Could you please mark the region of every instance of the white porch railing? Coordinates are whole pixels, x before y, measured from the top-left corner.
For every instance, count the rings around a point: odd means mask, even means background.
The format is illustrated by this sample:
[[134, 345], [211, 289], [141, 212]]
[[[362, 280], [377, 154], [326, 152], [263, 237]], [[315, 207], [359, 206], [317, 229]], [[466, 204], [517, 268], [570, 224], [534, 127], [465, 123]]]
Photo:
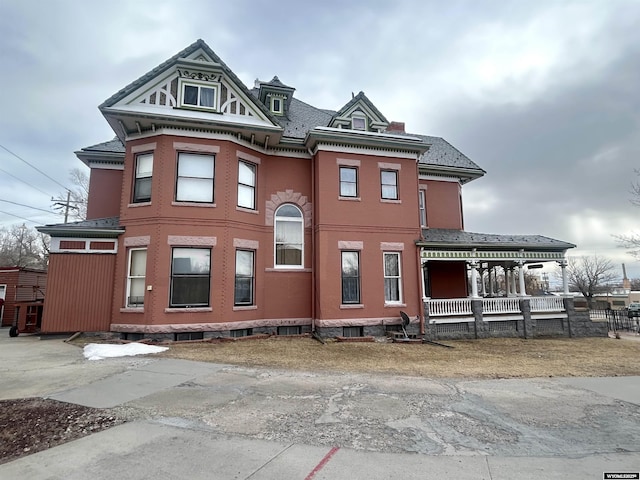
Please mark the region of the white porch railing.
[[482, 299], [483, 307], [483, 314], [487, 314], [489, 315], [494, 314], [521, 313], [519, 302], [520, 298], [516, 297], [500, 297], [498, 298], [488, 298]]
[[428, 300], [429, 316], [433, 317], [460, 316], [465, 315], [472, 315], [471, 302], [471, 298], [460, 298], [456, 299], [432, 299]]
[[556, 312], [565, 310], [563, 299], [562, 297], [550, 296], [545, 297], [530, 297], [530, 306], [531, 312]]
[[[455, 299], [430, 299], [426, 301], [429, 311], [429, 317], [447, 317], [466, 316], [473, 315], [471, 304], [471, 298], [459, 298]], [[482, 298], [482, 311], [484, 315], [521, 314], [520, 301], [523, 297], [499, 297], [495, 298]], [[532, 313], [550, 312], [561, 312], [565, 310], [562, 297], [549, 296], [547, 297], [526, 297], [530, 302], [530, 308]]]

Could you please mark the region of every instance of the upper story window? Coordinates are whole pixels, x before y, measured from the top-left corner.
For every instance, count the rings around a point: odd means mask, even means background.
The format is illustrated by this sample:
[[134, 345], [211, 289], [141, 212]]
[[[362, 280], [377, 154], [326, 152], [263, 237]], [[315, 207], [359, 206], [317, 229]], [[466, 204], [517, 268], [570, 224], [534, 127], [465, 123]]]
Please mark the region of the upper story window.
[[191, 202], [213, 203], [214, 193], [214, 155], [208, 155], [179, 152], [178, 159], [176, 195], [176, 201]]
[[275, 267], [303, 267], [304, 227], [302, 212], [295, 206], [291, 204], [284, 204], [277, 209], [275, 213]]
[[419, 205], [420, 221], [420, 225], [425, 228], [427, 225], [426, 199], [426, 191], [420, 188], [419, 193]]
[[271, 112], [278, 115], [282, 115], [284, 113], [283, 102], [283, 98], [277, 97], [271, 97]]
[[152, 173], [153, 169], [153, 153], [143, 154], [137, 155], [135, 169], [133, 193], [133, 203], [150, 202], [151, 198]]
[[200, 108], [212, 110], [218, 110], [218, 84], [203, 83], [192, 81], [181, 81], [181, 106]]
[[255, 164], [243, 161], [239, 161], [238, 178], [238, 195], [237, 206], [245, 208], [255, 210], [256, 200], [256, 166]]
[[383, 199], [398, 200], [398, 172], [394, 170], [381, 170], [381, 198]]
[[358, 171], [356, 167], [339, 167], [340, 183], [340, 197], [357, 197], [358, 193], [357, 176]]
[[352, 125], [352, 129], [355, 130], [361, 130], [366, 131], [367, 129], [367, 120], [365, 116], [361, 114], [353, 114], [351, 118]]

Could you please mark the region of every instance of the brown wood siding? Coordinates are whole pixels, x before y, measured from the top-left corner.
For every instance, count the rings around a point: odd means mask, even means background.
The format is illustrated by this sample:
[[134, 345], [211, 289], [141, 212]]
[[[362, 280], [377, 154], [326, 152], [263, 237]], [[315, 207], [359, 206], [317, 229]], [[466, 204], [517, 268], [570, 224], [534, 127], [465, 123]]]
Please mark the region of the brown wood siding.
[[49, 262], [49, 275], [48, 282], [49, 286], [45, 302], [42, 325], [42, 333], [67, 332], [74, 332], [81, 331], [86, 332], [109, 331], [111, 320], [111, 310], [113, 291], [113, 280], [116, 256], [109, 254], [51, 254]]
[[20, 270], [16, 269], [0, 270], [0, 285], [6, 285], [5, 300], [4, 308], [0, 312], [2, 316], [0, 322], [2, 326], [9, 326], [13, 324], [15, 317], [15, 302], [36, 300], [44, 298], [46, 289], [47, 273], [43, 271]]

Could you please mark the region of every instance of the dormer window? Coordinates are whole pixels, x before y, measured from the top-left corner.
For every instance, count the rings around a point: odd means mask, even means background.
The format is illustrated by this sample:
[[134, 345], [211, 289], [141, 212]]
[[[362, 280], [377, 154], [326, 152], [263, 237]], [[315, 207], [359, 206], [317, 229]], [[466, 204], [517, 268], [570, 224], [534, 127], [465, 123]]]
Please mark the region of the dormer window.
[[352, 129], [355, 130], [359, 130], [366, 131], [367, 127], [367, 123], [366, 118], [364, 115], [359, 115], [355, 114], [351, 117]]
[[283, 99], [278, 97], [271, 97], [271, 112], [278, 115], [282, 115], [283, 113]]
[[181, 83], [181, 106], [192, 108], [199, 108], [211, 110], [217, 110], [218, 104], [218, 84], [203, 83], [197, 82], [185, 81]]

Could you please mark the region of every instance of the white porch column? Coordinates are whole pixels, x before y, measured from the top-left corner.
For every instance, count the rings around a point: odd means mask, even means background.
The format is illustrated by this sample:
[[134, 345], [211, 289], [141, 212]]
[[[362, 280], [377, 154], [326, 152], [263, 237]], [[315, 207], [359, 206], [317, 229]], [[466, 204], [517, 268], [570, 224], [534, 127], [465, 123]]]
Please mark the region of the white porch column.
[[421, 267], [420, 274], [421, 278], [422, 294], [422, 299], [425, 303], [428, 299], [426, 294], [425, 275], [426, 260], [421, 259]]
[[495, 296], [495, 266], [489, 269], [489, 286], [490, 294], [491, 296]]
[[526, 290], [524, 274], [524, 262], [520, 261], [519, 264], [519, 284], [520, 296], [526, 296]]
[[568, 274], [567, 270], [567, 266], [568, 264], [566, 260], [561, 260], [563, 261], [559, 262], [561, 267], [562, 272], [563, 288], [563, 295], [565, 296], [569, 296]]
[[471, 275], [471, 281], [472, 293], [471, 297], [474, 298], [479, 298], [477, 284], [477, 264], [475, 261], [471, 262], [470, 261]]
[[511, 279], [510, 270], [505, 266], [504, 268], [503, 266], [505, 281], [505, 293], [507, 297], [512, 295], [511, 294]]
[[481, 288], [481, 292], [483, 297], [486, 297], [487, 294], [486, 289], [485, 282], [485, 278], [484, 274], [486, 269], [482, 268], [480, 270]]
[[518, 295], [517, 288], [517, 283], [515, 273], [515, 267], [511, 267], [511, 272], [512, 288], [512, 292], [514, 296]]

